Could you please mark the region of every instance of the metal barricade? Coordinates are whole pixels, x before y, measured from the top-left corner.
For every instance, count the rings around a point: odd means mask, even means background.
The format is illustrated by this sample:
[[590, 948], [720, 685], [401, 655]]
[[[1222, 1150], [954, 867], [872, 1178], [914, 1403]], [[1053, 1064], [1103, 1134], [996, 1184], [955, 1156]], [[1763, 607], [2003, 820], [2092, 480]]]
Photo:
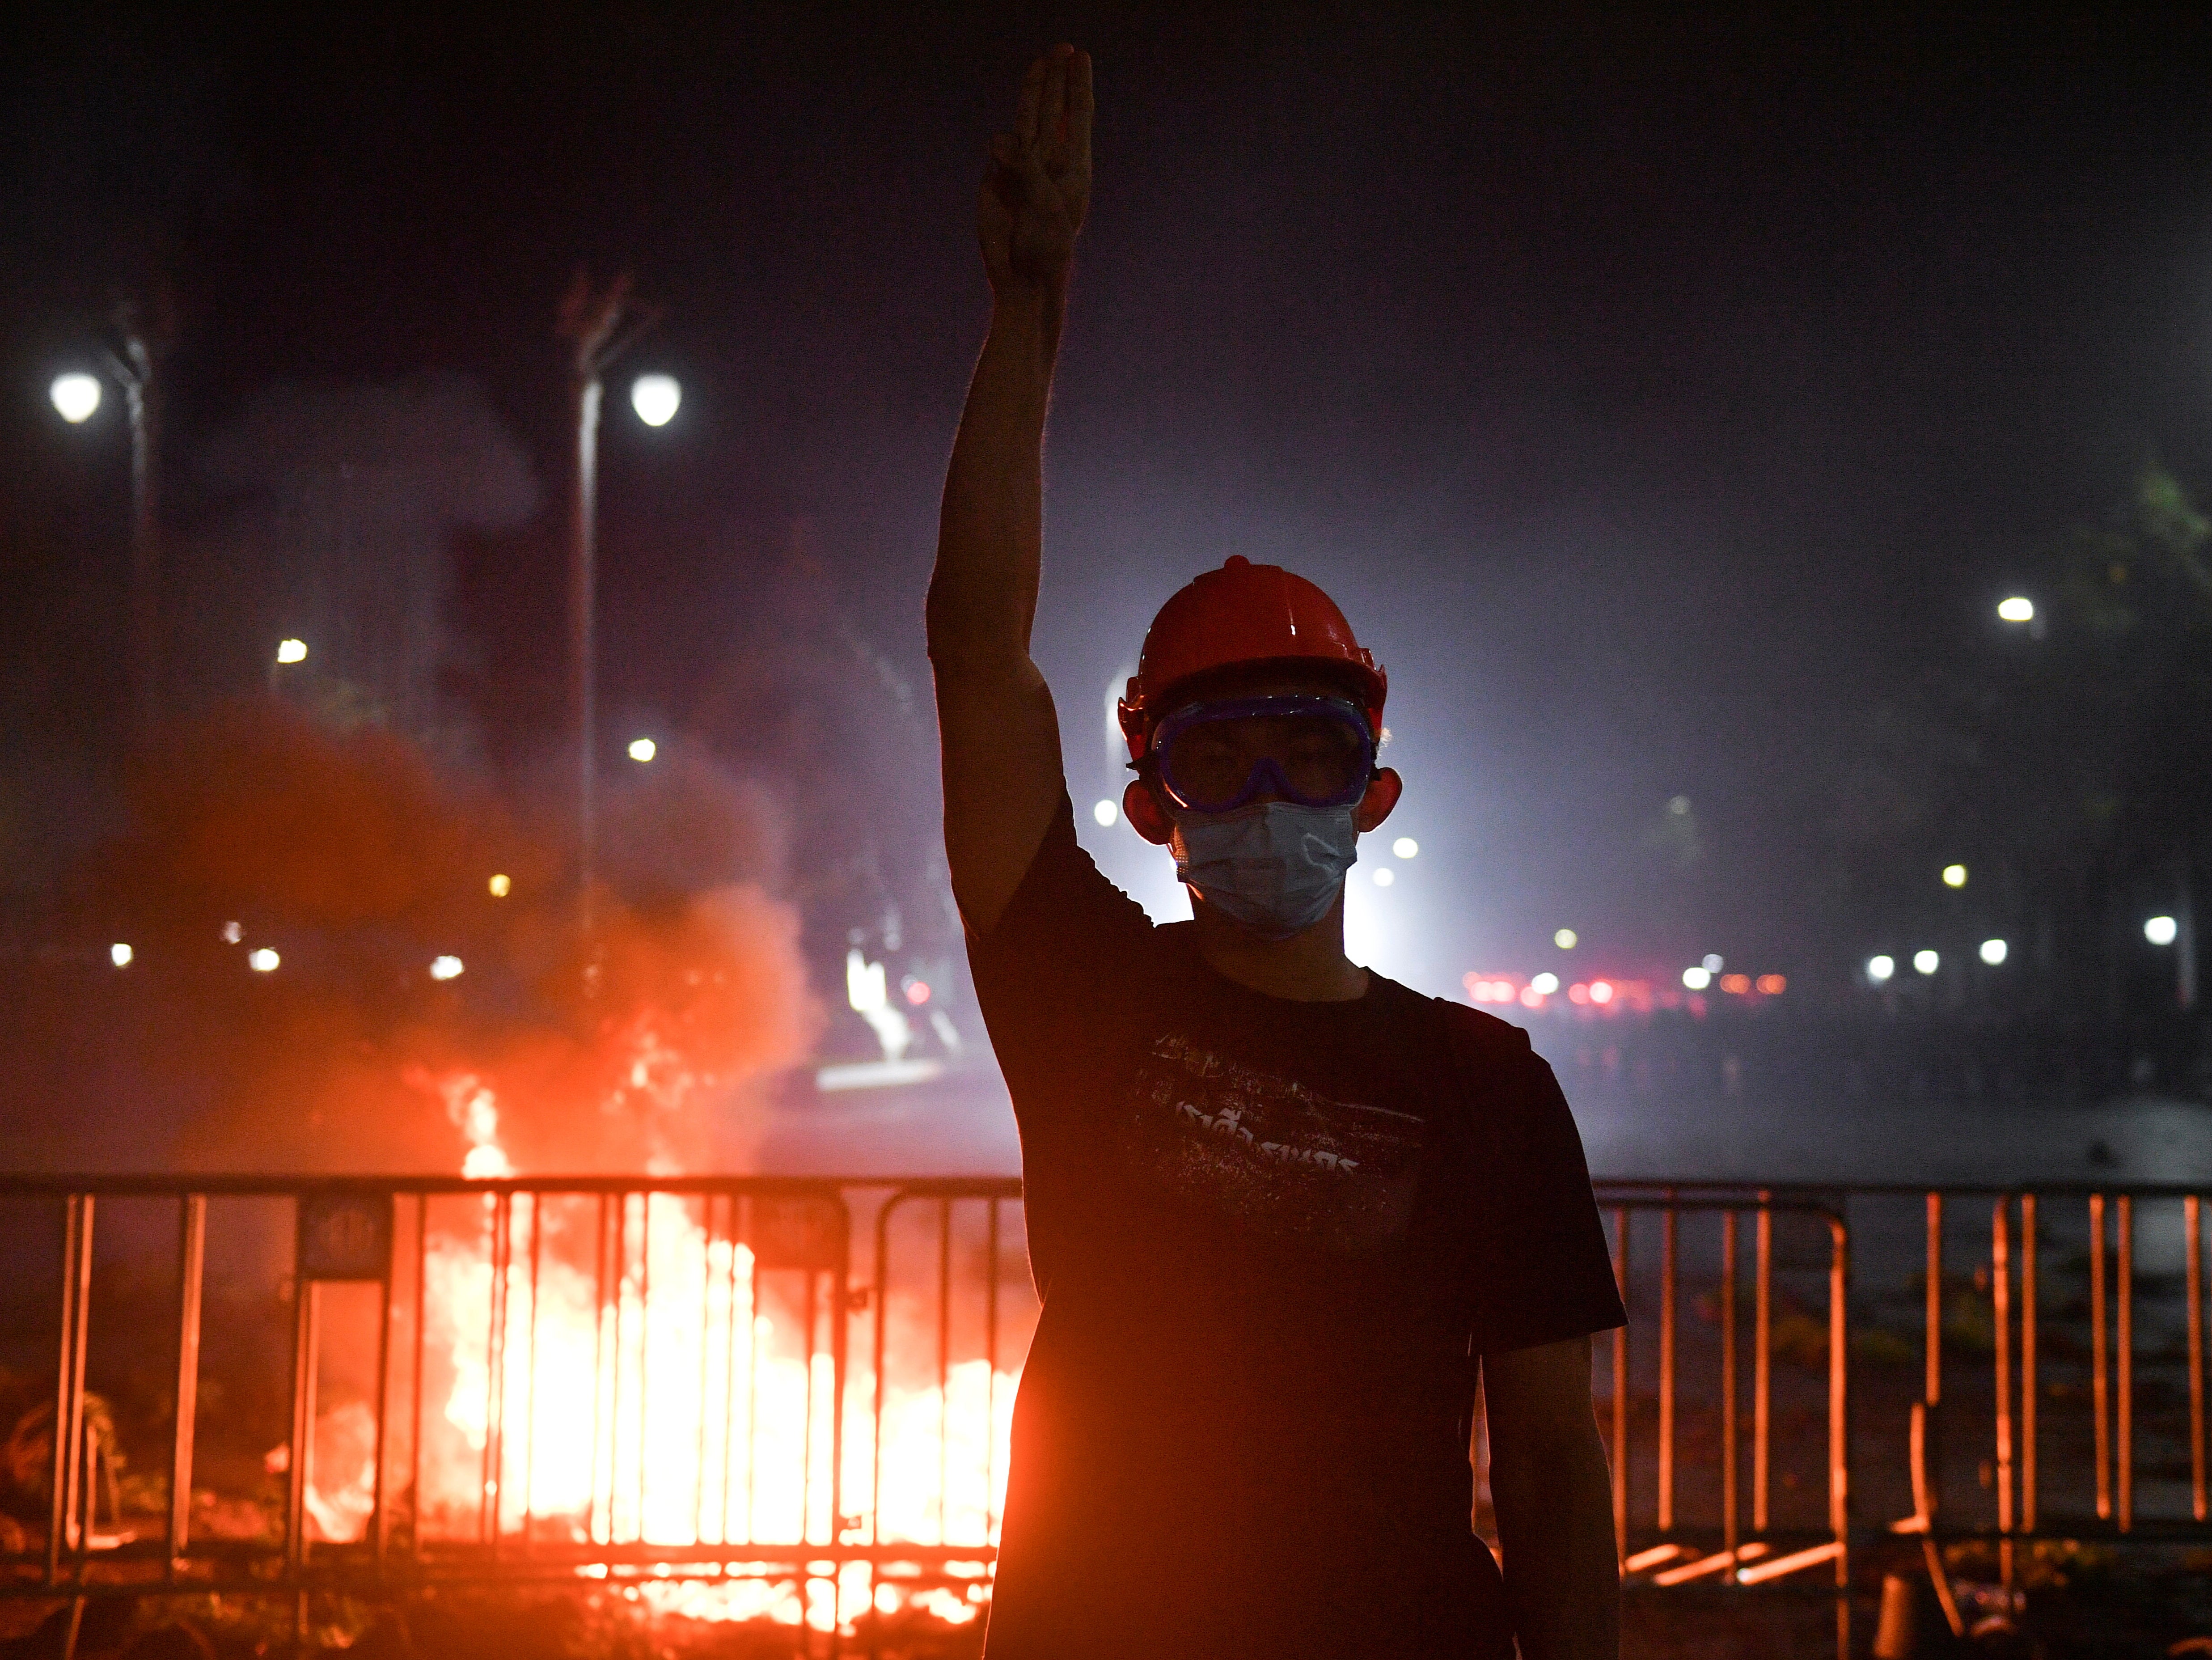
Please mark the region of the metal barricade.
[[[1016, 1180], [16, 1178], [0, 1182], [0, 1204], [44, 1209], [58, 1240], [50, 1430], [40, 1537], [0, 1563], [0, 1597], [227, 1592], [307, 1600], [321, 1593], [394, 1596], [438, 1585], [588, 1578], [729, 1618], [769, 1616], [830, 1652], [871, 1627], [871, 1612], [919, 1606], [950, 1621], [980, 1618], [996, 1553], [1012, 1393], [1035, 1316]], [[1875, 1547], [1917, 1551], [1954, 1624], [1951, 1556], [1985, 1550], [2008, 1590], [2029, 1548], [2057, 1540], [2209, 1541], [2201, 1196], [2181, 1188], [1929, 1189], [1600, 1183], [1630, 1329], [1610, 1336], [1598, 1393], [1623, 1569], [1638, 1589], [1796, 1587], [1834, 1596], [1838, 1644], [1848, 1644], [1852, 1566]], [[211, 1528], [195, 1507], [202, 1432], [230, 1424], [204, 1393], [211, 1262], [258, 1205], [262, 1242], [285, 1268], [265, 1288], [290, 1359], [268, 1488], [236, 1499], [266, 1530]], [[134, 1206], [139, 1248], [157, 1211], [176, 1278], [158, 1323], [141, 1313], [137, 1344], [166, 1341], [173, 1383], [161, 1481], [140, 1480], [128, 1516], [95, 1354], [103, 1317], [94, 1223]], [[345, 1390], [325, 1388], [334, 1356], [351, 1368]]]

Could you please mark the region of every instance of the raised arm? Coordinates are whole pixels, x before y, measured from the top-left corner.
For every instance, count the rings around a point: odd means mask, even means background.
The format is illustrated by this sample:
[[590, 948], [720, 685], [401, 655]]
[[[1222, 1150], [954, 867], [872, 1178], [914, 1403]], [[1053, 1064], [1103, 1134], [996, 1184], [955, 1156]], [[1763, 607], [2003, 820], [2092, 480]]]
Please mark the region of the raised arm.
[[1064, 787], [1055, 713], [1044, 678], [1030, 657], [1030, 638], [1041, 575], [1042, 438], [1076, 238], [1088, 204], [1092, 72], [1087, 55], [1061, 46], [1032, 64], [1023, 82], [1013, 132], [995, 137], [979, 204], [979, 235], [994, 301], [990, 329], [968, 392], [943, 495], [938, 553], [927, 603], [927, 641], [937, 692], [949, 868], [955, 896], [970, 928], [986, 933], [994, 927], [1032, 861]]

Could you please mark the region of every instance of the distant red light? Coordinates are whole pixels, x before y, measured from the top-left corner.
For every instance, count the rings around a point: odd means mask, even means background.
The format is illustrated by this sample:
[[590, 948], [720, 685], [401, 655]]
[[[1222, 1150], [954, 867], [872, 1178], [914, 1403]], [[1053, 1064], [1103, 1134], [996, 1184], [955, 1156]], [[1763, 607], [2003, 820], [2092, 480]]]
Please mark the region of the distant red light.
[[1531, 1009], [1541, 1008], [1546, 1000], [1545, 994], [1535, 990], [1532, 986], [1522, 989], [1519, 994], [1519, 1002], [1525, 1007]]
[[1748, 994], [1753, 988], [1750, 976], [1740, 973], [1723, 975], [1718, 982], [1720, 988], [1724, 992], [1734, 994]]
[[1601, 980], [1591, 982], [1589, 994], [1592, 1003], [1601, 1006], [1612, 1002], [1614, 994], [1614, 988], [1611, 983]]
[[1471, 971], [1463, 976], [1462, 984], [1472, 1001], [1478, 1004], [1492, 1003], [1513, 1004], [1521, 997], [1520, 989], [1513, 980], [1504, 977], [1493, 977], [1478, 971]]
[[1577, 1006], [1587, 1006], [1590, 1000], [1590, 989], [1586, 984], [1577, 982], [1571, 986], [1568, 994], [1571, 1001]]
[[926, 982], [917, 980], [907, 984], [904, 989], [905, 996], [911, 1005], [918, 1006], [927, 1004], [932, 994], [931, 988]]
[[1759, 977], [1756, 983], [1757, 991], [1768, 995], [1780, 995], [1786, 990], [1786, 977], [1778, 974], [1767, 974]]

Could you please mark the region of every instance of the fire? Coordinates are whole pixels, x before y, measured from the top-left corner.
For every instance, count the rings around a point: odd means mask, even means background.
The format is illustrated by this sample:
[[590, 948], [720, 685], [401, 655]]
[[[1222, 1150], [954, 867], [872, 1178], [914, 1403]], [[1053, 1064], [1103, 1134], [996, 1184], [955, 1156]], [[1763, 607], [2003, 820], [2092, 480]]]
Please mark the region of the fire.
[[[817, 1292], [816, 1272], [759, 1256], [734, 1228], [735, 1201], [691, 1195], [519, 1194], [502, 1205], [490, 1194], [433, 1208], [423, 1250], [424, 1412], [416, 1512], [418, 1539], [544, 1547], [639, 1545], [680, 1548], [691, 1571], [730, 1578], [647, 1579], [636, 1591], [659, 1612], [699, 1619], [846, 1627], [866, 1613], [917, 1609], [956, 1624], [980, 1615], [990, 1572], [983, 1560], [948, 1567], [964, 1584], [872, 1581], [867, 1564], [811, 1560], [807, 1582], [741, 1577], [763, 1548], [872, 1543], [996, 1546], [1018, 1373], [976, 1358], [950, 1365], [944, 1387], [885, 1388], [878, 1425], [874, 1358], [854, 1355], [847, 1367], [842, 1496], [831, 1481], [836, 1420], [830, 1322], [849, 1316]], [[318, 1426], [309, 1504], [319, 1537], [360, 1538], [368, 1519], [367, 1444], [356, 1451], [328, 1419]], [[497, 1098], [478, 1077], [460, 1073], [437, 1084], [469, 1146], [466, 1174], [512, 1169], [497, 1140]], [[731, 1547], [702, 1566], [697, 1546]]]
[[409, 1069], [404, 1079], [410, 1087], [427, 1090], [441, 1098], [449, 1121], [460, 1131], [468, 1146], [461, 1167], [461, 1174], [471, 1179], [496, 1179], [514, 1175], [514, 1167], [498, 1142], [499, 1115], [497, 1098], [492, 1088], [474, 1073], [459, 1073], [436, 1078], [420, 1067]]

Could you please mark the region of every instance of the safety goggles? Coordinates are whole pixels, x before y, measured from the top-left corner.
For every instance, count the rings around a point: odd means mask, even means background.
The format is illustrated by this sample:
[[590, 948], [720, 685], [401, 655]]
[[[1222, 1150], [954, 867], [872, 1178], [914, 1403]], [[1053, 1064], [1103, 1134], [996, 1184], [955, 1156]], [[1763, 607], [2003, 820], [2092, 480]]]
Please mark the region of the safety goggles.
[[1307, 695], [1284, 695], [1196, 703], [1174, 711], [1158, 722], [1141, 769], [1155, 778], [1171, 803], [1188, 812], [1215, 812], [1236, 810], [1265, 794], [1310, 808], [1356, 804], [1376, 774], [1374, 737], [1362, 712], [1345, 699]]

